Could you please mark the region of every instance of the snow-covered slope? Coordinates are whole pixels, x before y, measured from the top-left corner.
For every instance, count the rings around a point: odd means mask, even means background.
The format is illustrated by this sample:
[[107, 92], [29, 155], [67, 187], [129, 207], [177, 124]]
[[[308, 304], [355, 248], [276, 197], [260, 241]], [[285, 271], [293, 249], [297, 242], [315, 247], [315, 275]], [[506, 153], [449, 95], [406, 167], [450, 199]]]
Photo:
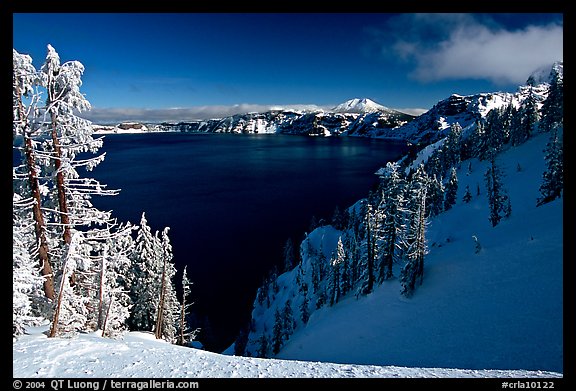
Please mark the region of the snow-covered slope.
[[72, 339], [48, 338], [42, 333], [46, 328], [30, 329], [31, 334], [23, 336], [13, 344], [13, 378], [152, 378], [187, 378], [193, 380], [199, 378], [368, 378], [376, 377], [383, 378], [399, 377], [406, 378], [438, 377], [457, 378], [558, 378], [562, 375], [554, 372], [530, 371], [466, 370], [438, 368], [409, 368], [394, 366], [369, 366], [250, 358], [226, 356], [200, 350], [172, 345], [164, 341], [154, 339], [153, 334], [136, 332], [128, 333], [121, 341], [101, 337], [97, 334], [82, 334]]
[[[397, 278], [382, 283], [369, 295], [356, 298], [353, 292], [332, 307], [325, 305], [312, 313], [308, 323], [304, 325], [300, 318], [302, 299], [297, 281], [300, 277], [310, 284], [311, 269], [308, 242], [314, 252], [322, 252], [329, 261], [341, 232], [329, 226], [316, 229], [302, 245], [303, 265], [279, 276], [272, 303], [268, 308], [255, 302], [253, 331], [248, 344], [248, 351], [255, 355], [259, 345], [258, 337], [265, 330], [272, 334], [275, 309], [281, 311], [285, 302], [290, 299], [297, 327], [276, 357], [285, 359], [314, 360], [345, 363], [434, 367], [550, 370], [563, 372], [563, 223], [563, 203], [560, 199], [536, 208], [544, 165], [544, 150], [549, 134], [539, 134], [521, 146], [509, 148], [496, 158], [505, 173], [504, 185], [510, 196], [513, 215], [493, 228], [490, 223], [484, 176], [489, 162], [473, 159], [463, 162], [457, 172], [459, 180], [457, 203], [452, 209], [431, 219], [427, 239], [430, 251], [425, 260], [424, 281], [411, 299], [400, 296], [400, 284]], [[467, 185], [474, 196], [469, 204], [461, 201]], [[473, 236], [477, 237], [483, 248], [476, 254]], [[308, 298], [312, 305], [316, 300], [310, 288]], [[400, 267], [396, 264], [394, 275], [399, 277]]]

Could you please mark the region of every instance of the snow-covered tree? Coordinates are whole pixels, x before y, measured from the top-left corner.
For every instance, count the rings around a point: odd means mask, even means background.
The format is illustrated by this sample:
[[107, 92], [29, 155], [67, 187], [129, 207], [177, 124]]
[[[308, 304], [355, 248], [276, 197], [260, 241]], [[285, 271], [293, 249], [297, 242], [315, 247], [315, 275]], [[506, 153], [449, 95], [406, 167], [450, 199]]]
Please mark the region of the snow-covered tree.
[[[444, 167], [456, 167], [460, 164], [461, 160], [462, 138], [462, 132], [463, 130], [460, 124], [457, 122], [452, 124], [444, 145], [445, 155], [445, 162]], [[446, 173], [442, 171], [439, 175], [443, 176]]]
[[465, 192], [462, 199], [464, 201], [462, 202], [468, 203], [471, 201], [472, 197], [472, 195], [469, 188], [469, 185], [466, 185]]
[[34, 222], [35, 241], [37, 249], [36, 253], [39, 261], [41, 273], [44, 278], [43, 288], [45, 297], [51, 300], [55, 298], [52, 263], [50, 257], [47, 234], [47, 226], [45, 216], [42, 208], [43, 204], [42, 195], [45, 191], [45, 186], [40, 183], [41, 172], [40, 171], [38, 154], [39, 144], [35, 139], [42, 136], [43, 129], [37, 121], [38, 113], [37, 105], [40, 98], [40, 94], [37, 89], [40, 84], [40, 76], [32, 64], [31, 56], [21, 54], [13, 49], [13, 138], [22, 137], [22, 147], [17, 147], [22, 153], [24, 162], [20, 167], [16, 167], [14, 171], [14, 184], [20, 191], [23, 198], [32, 200], [32, 218]]
[[551, 83], [548, 92], [548, 94], [542, 105], [541, 112], [542, 118], [540, 124], [540, 130], [544, 132], [549, 132], [555, 127], [563, 125], [563, 74], [554, 66], [551, 71]]
[[162, 270], [160, 280], [160, 288], [157, 313], [156, 314], [156, 322], [154, 328], [156, 339], [165, 339], [170, 342], [174, 342], [177, 337], [177, 330], [179, 322], [179, 315], [181, 310], [181, 306], [177, 298], [176, 292], [173, 281], [176, 271], [173, 262], [172, 247], [170, 243], [168, 235], [169, 227], [166, 227], [162, 232], [161, 249]]
[[550, 137], [545, 150], [546, 170], [543, 174], [543, 181], [539, 189], [541, 195], [536, 202], [538, 206], [549, 202], [561, 197], [563, 189], [563, 128], [556, 126], [554, 126], [550, 132]]
[[331, 269], [329, 285], [329, 305], [331, 306], [338, 302], [343, 294], [342, 291], [343, 281], [342, 283], [343, 276], [344, 266], [347, 262], [346, 258], [346, 254], [344, 248], [341, 237], [338, 240], [336, 249], [333, 254], [330, 261]]
[[509, 197], [503, 186], [503, 172], [496, 163], [495, 159], [493, 158], [485, 174], [485, 178], [487, 191], [487, 196], [489, 203], [490, 214], [489, 219], [493, 227], [497, 225], [503, 217], [509, 216], [511, 209]]
[[458, 179], [456, 169], [453, 167], [450, 172], [450, 176], [446, 185], [445, 191], [444, 210], [448, 210], [452, 208], [452, 207], [456, 202], [457, 193], [458, 189]]
[[539, 121], [539, 115], [537, 99], [534, 90], [533, 86], [530, 86], [527, 97], [523, 101], [514, 118], [513, 118], [510, 137], [513, 146], [517, 146], [527, 141], [533, 134]]
[[426, 228], [427, 224], [426, 209], [426, 196], [429, 179], [426, 174], [422, 164], [417, 170], [411, 179], [408, 194], [408, 222], [407, 231], [404, 244], [406, 249], [404, 255], [406, 262], [402, 269], [400, 277], [401, 287], [401, 294], [407, 297], [411, 296], [417, 284], [421, 285], [423, 280], [424, 268], [424, 258], [427, 251], [426, 238]]
[[62, 270], [56, 281], [59, 287], [56, 299], [54, 314], [49, 334], [50, 337], [61, 335], [72, 334], [79, 330], [85, 330], [91, 315], [90, 308], [91, 308], [89, 296], [79, 294], [78, 290], [72, 284], [72, 277], [76, 272], [89, 270], [92, 266], [90, 254], [91, 248], [86, 243], [83, 237], [83, 233], [77, 231], [73, 233], [70, 244], [66, 247], [66, 251], [63, 256]]
[[428, 216], [436, 216], [444, 211], [445, 201], [445, 189], [443, 183], [442, 178], [438, 179], [435, 174], [428, 180], [427, 198], [426, 202], [427, 206], [427, 212]]
[[194, 340], [200, 329], [191, 330], [187, 317], [189, 310], [193, 303], [189, 299], [191, 292], [191, 287], [192, 283], [189, 279], [187, 273], [187, 266], [185, 266], [183, 271], [182, 282], [182, 300], [180, 310], [178, 341], [177, 343], [180, 345], [187, 345], [189, 342]]
[[14, 194], [14, 198], [13, 205], [14, 209], [13, 216], [13, 248], [12, 255], [13, 259], [12, 276], [13, 294], [12, 298], [13, 310], [13, 335], [16, 336], [23, 334], [25, 325], [34, 324], [42, 320], [42, 318], [34, 313], [34, 300], [39, 297], [43, 297], [43, 288], [44, 278], [40, 275], [37, 257], [31, 252], [30, 243], [34, 243], [34, 235], [33, 222], [29, 219], [22, 218], [23, 215], [29, 214], [32, 207], [32, 200], [23, 200], [18, 194]]
[[161, 284], [162, 265], [161, 264], [163, 254], [161, 243], [157, 236], [153, 235], [145, 216], [144, 212], [141, 217], [133, 252], [131, 256], [132, 264], [130, 272], [131, 290], [130, 294], [133, 304], [129, 321], [131, 330], [152, 331], [157, 314]]
[[384, 217], [383, 226], [383, 245], [379, 254], [378, 283], [393, 277], [393, 264], [401, 258], [399, 250], [405, 219], [404, 215], [406, 202], [404, 198], [404, 193], [405, 181], [400, 171], [398, 163], [392, 162], [388, 162], [385, 168], [383, 176], [381, 177], [383, 193], [380, 208]]

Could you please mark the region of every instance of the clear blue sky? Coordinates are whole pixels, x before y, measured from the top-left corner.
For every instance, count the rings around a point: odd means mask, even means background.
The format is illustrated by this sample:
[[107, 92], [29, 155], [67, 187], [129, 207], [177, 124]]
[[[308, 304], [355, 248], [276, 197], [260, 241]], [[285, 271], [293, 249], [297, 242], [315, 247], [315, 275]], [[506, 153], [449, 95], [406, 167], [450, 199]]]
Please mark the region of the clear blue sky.
[[140, 109], [211, 108], [214, 114], [234, 105], [259, 106], [309, 104], [329, 107], [355, 97], [366, 97], [392, 108], [428, 108], [453, 93], [464, 94], [497, 91], [513, 91], [537, 68], [563, 59], [563, 14], [284, 14], [208, 14], [204, 13], [172, 14], [99, 13], [65, 14], [13, 14], [13, 46], [17, 51], [32, 55], [35, 66], [40, 67], [46, 54], [46, 45], [51, 44], [60, 55], [62, 61], [77, 60], [86, 66], [82, 89], [96, 112], [138, 115]]

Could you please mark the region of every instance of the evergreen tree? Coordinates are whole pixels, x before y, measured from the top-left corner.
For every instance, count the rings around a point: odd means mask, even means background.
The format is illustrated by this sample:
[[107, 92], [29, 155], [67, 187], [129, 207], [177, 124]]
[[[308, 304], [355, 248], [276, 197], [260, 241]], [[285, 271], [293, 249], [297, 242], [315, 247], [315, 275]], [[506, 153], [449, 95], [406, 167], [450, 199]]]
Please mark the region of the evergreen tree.
[[283, 319], [277, 307], [274, 314], [274, 319], [275, 319], [272, 333], [272, 351], [274, 355], [278, 354], [283, 343], [284, 330], [283, 329]]
[[399, 164], [390, 162], [386, 166], [382, 180], [383, 195], [380, 207], [384, 216], [383, 231], [384, 244], [379, 259], [379, 266], [378, 283], [393, 277], [392, 267], [394, 262], [399, 260], [401, 256], [398, 251], [401, 240], [401, 234], [404, 229], [404, 222], [405, 204], [404, 193], [405, 181], [399, 170]]
[[486, 121], [484, 129], [486, 139], [485, 144], [485, 148], [483, 156], [487, 159], [490, 159], [494, 156], [501, 151], [504, 143], [504, 138], [502, 121], [500, 115], [499, 109], [493, 109], [486, 115]]
[[185, 266], [183, 271], [182, 280], [182, 300], [180, 308], [180, 314], [178, 332], [179, 330], [177, 343], [184, 346], [188, 344], [194, 340], [199, 331], [199, 329], [192, 330], [187, 320], [187, 316], [189, 313], [189, 309], [193, 303], [188, 301], [191, 293], [190, 287], [192, 283], [188, 277], [187, 272], [187, 266]]
[[563, 189], [563, 128], [554, 126], [550, 132], [550, 137], [545, 150], [546, 170], [543, 175], [543, 181], [539, 189], [541, 196], [537, 201], [537, 207], [561, 197]]
[[[461, 160], [462, 138], [462, 132], [463, 130], [460, 124], [457, 122], [450, 126], [450, 131], [446, 139], [444, 146], [446, 156], [445, 161], [445, 167], [456, 167], [460, 164]], [[445, 171], [441, 171], [443, 172], [437, 173], [441, 176], [445, 175]]]
[[332, 256], [330, 263], [331, 265], [331, 275], [329, 285], [329, 305], [331, 306], [339, 301], [342, 294], [341, 290], [342, 284], [341, 277], [342, 279], [342, 272], [343, 266], [346, 262], [346, 256], [341, 238], [341, 236], [338, 240], [336, 249]]
[[435, 216], [443, 212], [445, 203], [444, 199], [445, 197], [445, 189], [441, 179], [437, 179], [436, 175], [433, 175], [428, 183], [427, 198], [426, 202], [427, 206], [427, 210], [428, 216]]
[[181, 306], [177, 298], [175, 288], [173, 284], [173, 280], [176, 270], [172, 262], [172, 249], [168, 235], [169, 228], [167, 227], [162, 231], [161, 249], [162, 270], [160, 284], [160, 289], [158, 303], [158, 309], [156, 315], [156, 322], [154, 328], [156, 339], [164, 339], [170, 342], [174, 342], [177, 337], [177, 329], [179, 322], [179, 315], [181, 310]]
[[23, 217], [30, 214], [30, 209], [32, 208], [31, 201], [23, 200], [18, 194], [14, 194], [13, 211], [13, 264], [12, 271], [13, 293], [12, 299], [13, 309], [13, 336], [18, 336], [24, 333], [24, 327], [29, 324], [38, 324], [43, 318], [34, 313], [34, 302], [35, 298], [43, 296], [43, 288], [44, 278], [38, 273], [37, 260], [33, 253], [30, 251], [29, 244], [33, 242], [34, 235], [33, 228], [28, 219]]
[[131, 290], [130, 294], [133, 304], [131, 315], [129, 322], [131, 330], [152, 331], [157, 316], [160, 288], [161, 290], [162, 258], [162, 247], [159, 238], [153, 235], [143, 212], [135, 241], [135, 247], [131, 257], [132, 263], [132, 267], [130, 271]]
[[[13, 138], [22, 137], [24, 145], [20, 149], [24, 157], [24, 162], [19, 175], [17, 167], [14, 171], [14, 181], [16, 186], [19, 182], [24, 182], [21, 188], [23, 198], [33, 200], [31, 205], [37, 251], [36, 251], [40, 266], [41, 273], [44, 279], [43, 288], [45, 297], [52, 301], [55, 297], [52, 264], [48, 244], [46, 219], [42, 210], [43, 203], [40, 188], [40, 172], [38, 152], [38, 144], [34, 139], [43, 136], [43, 130], [36, 120], [38, 110], [36, 106], [40, 98], [40, 93], [36, 90], [40, 83], [40, 76], [32, 64], [32, 58], [27, 55], [22, 55], [13, 49]], [[26, 101], [30, 102], [27, 106]]]
[[424, 257], [427, 250], [425, 234], [427, 222], [426, 213], [426, 199], [427, 185], [429, 180], [421, 164], [411, 180], [409, 192], [408, 219], [407, 233], [405, 239], [405, 258], [406, 262], [401, 272], [400, 278], [401, 286], [401, 294], [407, 297], [411, 296], [417, 284], [421, 285], [423, 280], [424, 266]]
[[509, 198], [502, 184], [503, 173], [497, 164], [494, 158], [493, 158], [490, 165], [486, 171], [485, 176], [490, 213], [489, 219], [493, 227], [499, 223], [501, 219], [510, 213], [511, 209], [509, 202]]
[[472, 197], [468, 184], [465, 189], [465, 193], [462, 199], [464, 201], [462, 202], [469, 203], [471, 201]]
[[301, 318], [302, 321], [305, 325], [308, 321], [310, 316], [308, 305], [309, 305], [309, 299], [307, 294], [304, 294], [304, 298], [300, 306]]
[[511, 141], [513, 146], [517, 146], [527, 141], [533, 133], [539, 121], [539, 117], [537, 99], [533, 90], [533, 86], [530, 85], [527, 96], [522, 103], [518, 111], [512, 121], [511, 136]]
[[267, 358], [269, 354], [269, 344], [268, 339], [265, 333], [263, 333], [260, 337], [258, 341], [258, 348], [256, 353], [258, 358]]
[[556, 66], [551, 71], [551, 83], [548, 92], [548, 94], [542, 105], [541, 112], [542, 118], [540, 124], [540, 130], [543, 132], [549, 132], [555, 127], [563, 125], [563, 75]]
[[456, 169], [453, 167], [450, 172], [450, 176], [446, 186], [445, 195], [444, 209], [447, 210], [451, 209], [454, 204], [455, 206], [458, 188], [458, 181]]

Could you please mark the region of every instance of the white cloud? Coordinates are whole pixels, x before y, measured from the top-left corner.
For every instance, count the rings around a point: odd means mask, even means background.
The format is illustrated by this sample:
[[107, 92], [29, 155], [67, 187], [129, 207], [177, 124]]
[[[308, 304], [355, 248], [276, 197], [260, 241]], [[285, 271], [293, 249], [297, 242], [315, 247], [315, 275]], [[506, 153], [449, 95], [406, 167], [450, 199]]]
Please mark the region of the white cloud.
[[401, 35], [388, 36], [382, 51], [388, 53], [393, 52], [396, 56], [413, 64], [414, 68], [410, 75], [414, 79], [426, 82], [450, 79], [487, 79], [499, 84], [522, 84], [533, 71], [541, 67], [563, 59], [563, 24], [530, 25], [521, 29], [511, 30], [505, 29], [486, 17], [481, 18], [472, 14], [405, 14], [392, 19], [389, 23], [390, 27], [404, 25]]
[[265, 112], [271, 110], [280, 110], [284, 109], [301, 110], [325, 110], [328, 108], [322, 106], [301, 104], [289, 105], [271, 105], [249, 104], [238, 104], [229, 106], [221, 105], [217, 105], [197, 106], [185, 108], [150, 109], [128, 108], [94, 108], [87, 112], [83, 113], [83, 117], [93, 122], [102, 124], [109, 123], [118, 123], [127, 121], [146, 122], [165, 122], [200, 120], [219, 118], [240, 114], [254, 112]]

